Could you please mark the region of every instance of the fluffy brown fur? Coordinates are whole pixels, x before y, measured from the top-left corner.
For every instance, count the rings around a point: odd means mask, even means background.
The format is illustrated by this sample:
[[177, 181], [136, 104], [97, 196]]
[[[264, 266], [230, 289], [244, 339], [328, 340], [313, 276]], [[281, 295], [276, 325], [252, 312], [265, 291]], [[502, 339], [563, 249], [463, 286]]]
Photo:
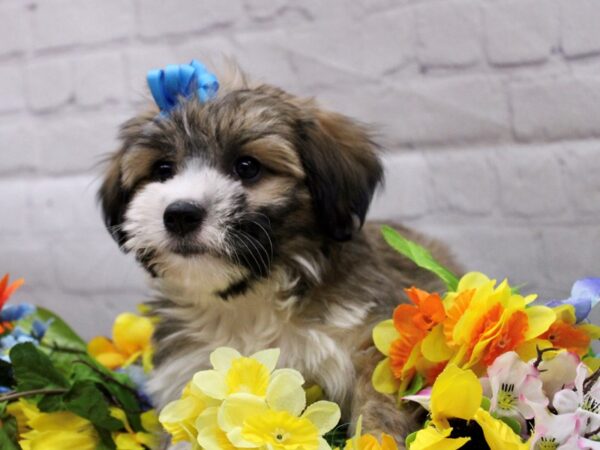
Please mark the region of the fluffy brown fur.
[[[157, 375], [151, 384], [160, 407], [174, 398], [195, 371], [209, 367], [208, 355], [217, 345], [230, 344], [247, 353], [269, 346], [286, 347], [280, 365], [297, 367], [309, 381], [321, 384], [328, 396], [342, 405], [346, 420], [362, 414], [365, 431], [386, 431], [401, 441], [414, 427], [415, 411], [399, 410], [393, 398], [376, 393], [371, 386], [371, 374], [380, 357], [370, 340], [372, 325], [390, 317], [395, 306], [403, 300], [402, 289], [413, 285], [432, 290], [440, 287], [436, 279], [390, 249], [382, 240], [378, 224], [363, 225], [369, 204], [383, 173], [376, 147], [367, 128], [344, 116], [322, 110], [312, 100], [301, 100], [267, 84], [254, 87], [244, 84], [223, 88], [218, 97], [203, 105], [196, 99], [185, 100], [165, 119], [152, 110], [128, 121], [121, 130], [122, 148], [112, 156], [99, 194], [107, 227], [124, 250], [132, 250], [154, 279], [158, 294], [153, 307], [161, 319], [155, 335]], [[161, 189], [152, 172], [157, 162], [167, 160], [175, 165], [174, 181], [192, 162], [200, 167], [208, 167], [233, 186], [227, 209], [218, 219], [224, 244], [210, 243], [200, 235], [182, 241], [166, 235], [155, 242], [151, 232], [144, 232], [143, 205], [141, 198], [153, 189]], [[256, 158], [263, 166], [259, 181], [249, 182], [238, 179], [231, 169], [235, 161], [244, 154]], [[208, 268], [207, 257], [223, 265], [223, 277], [217, 277], [208, 290], [193, 284]], [[428, 246], [436, 257], [452, 268], [453, 262], [442, 246], [398, 225], [405, 235]], [[174, 371], [182, 360], [190, 361], [190, 355], [197, 355], [186, 373]], [[270, 315], [265, 327], [245, 323], [253, 313], [257, 322]], [[178, 277], [182, 266], [191, 272], [187, 278]], [[247, 236], [243, 242], [236, 238], [241, 230]], [[324, 346], [312, 354], [309, 345]], [[217, 203], [223, 193], [214, 193]], [[213, 321], [223, 321], [215, 329]]]

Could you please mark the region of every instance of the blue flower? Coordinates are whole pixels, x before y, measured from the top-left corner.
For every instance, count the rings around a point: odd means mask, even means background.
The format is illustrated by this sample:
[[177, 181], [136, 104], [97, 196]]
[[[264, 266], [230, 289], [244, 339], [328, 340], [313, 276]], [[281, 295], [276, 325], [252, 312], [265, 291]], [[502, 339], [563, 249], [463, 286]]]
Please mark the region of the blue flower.
[[5, 306], [0, 312], [0, 322], [14, 322], [22, 319], [36, 311], [36, 306], [26, 303], [21, 303], [21, 304]]
[[546, 306], [555, 307], [560, 305], [569, 304], [574, 306], [577, 324], [581, 322], [587, 318], [591, 311], [600, 301], [600, 278], [587, 278], [576, 281], [572, 288], [570, 298], [563, 300], [556, 300], [548, 302]]
[[43, 339], [50, 325], [54, 322], [54, 318], [50, 318], [49, 320], [43, 321], [35, 319], [32, 324], [31, 336], [39, 342]]
[[190, 64], [174, 65], [169, 65], [164, 69], [155, 69], [148, 72], [147, 77], [147, 82], [153, 97], [160, 109], [162, 113], [167, 114], [177, 105], [180, 97], [187, 98], [197, 95], [198, 99], [202, 102], [206, 102], [216, 95], [219, 85], [218, 81], [214, 74], [210, 73], [203, 64], [193, 59]]

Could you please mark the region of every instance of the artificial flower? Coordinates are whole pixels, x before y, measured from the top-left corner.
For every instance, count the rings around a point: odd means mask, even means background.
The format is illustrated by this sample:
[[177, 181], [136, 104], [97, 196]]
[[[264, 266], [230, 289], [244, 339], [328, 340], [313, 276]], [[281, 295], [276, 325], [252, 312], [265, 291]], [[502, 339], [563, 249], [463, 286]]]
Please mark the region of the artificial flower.
[[568, 414], [551, 414], [543, 404], [538, 404], [534, 402], [529, 403], [534, 412], [535, 424], [533, 435], [528, 443], [531, 450], [553, 450], [555, 449], [574, 450], [578, 447], [572, 447], [573, 440], [578, 438], [580, 422], [576, 414], [572, 413]]
[[[507, 424], [495, 418], [480, 406], [483, 398], [481, 384], [473, 371], [461, 369], [454, 364], [449, 364], [434, 383], [431, 394], [431, 424], [416, 433], [414, 441], [410, 445], [410, 450], [452, 450], [460, 448], [468, 442], [471, 445], [486, 445], [492, 450], [524, 450], [528, 448]], [[482, 438], [486, 442], [479, 442]]]
[[141, 431], [135, 432], [131, 427], [124, 411], [118, 408], [111, 408], [111, 415], [122, 422], [125, 428], [125, 431], [114, 432], [112, 435], [117, 450], [143, 450], [147, 448], [155, 448], [160, 444], [159, 434], [161, 430], [155, 410], [150, 410], [143, 413], [140, 416], [142, 426], [145, 431]]
[[172, 437], [172, 443], [185, 442], [195, 442], [197, 435], [196, 420], [204, 410], [213, 405], [217, 404], [214, 400], [207, 396], [190, 382], [183, 390], [181, 398], [170, 403], [165, 406], [160, 413], [159, 420], [163, 427]]
[[551, 325], [547, 331], [540, 336], [540, 338], [548, 341], [550, 346], [556, 348], [564, 349], [582, 356], [586, 355], [589, 349], [592, 340], [600, 338], [600, 328], [596, 325], [583, 323], [578, 325], [576, 316], [575, 307], [569, 304], [564, 304], [553, 308], [556, 314], [556, 319]]
[[[9, 298], [17, 289], [23, 285], [24, 281], [22, 278], [16, 280], [9, 285], [9, 276], [7, 273], [0, 281], [0, 334], [12, 329], [11, 322], [25, 316], [32, 306], [28, 305], [19, 308], [23, 311], [17, 311], [12, 307], [6, 311], [5, 305]], [[16, 312], [20, 312], [20, 314], [15, 314]], [[24, 307], [28, 310], [23, 310]]]
[[62, 450], [66, 449], [95, 450], [99, 443], [99, 437], [91, 422], [72, 413], [66, 411], [46, 413], [40, 412], [39, 408], [23, 399], [8, 406], [8, 411], [17, 418], [19, 433], [19, 444], [22, 450]]
[[444, 325], [444, 334], [454, 350], [450, 361], [465, 368], [472, 368], [481, 373], [483, 368], [491, 365], [498, 356], [509, 351], [517, 350], [527, 342], [536, 338], [547, 331], [556, 318], [554, 311], [546, 306], [530, 306], [536, 297], [535, 295], [523, 296], [514, 292], [506, 280], [497, 286], [495, 281], [480, 273], [472, 272], [462, 277], [458, 285], [457, 291], [448, 293], [444, 299], [449, 318]]
[[[326, 450], [331, 448], [322, 436], [336, 426], [341, 416], [340, 410], [337, 404], [326, 401], [319, 401], [309, 406], [302, 413], [303, 406], [293, 402], [289, 403], [276, 400], [277, 407], [273, 408], [269, 403], [269, 395], [266, 400], [251, 394], [237, 393], [225, 399], [218, 413], [218, 423], [220, 428], [227, 433], [228, 440], [236, 447], [251, 448], [268, 448], [274, 450]], [[206, 442], [201, 442], [202, 430], [200, 430], [199, 441], [204, 448]], [[206, 450], [219, 450], [216, 446]]]
[[207, 396], [217, 400], [222, 400], [231, 394], [240, 393], [248, 393], [262, 398], [266, 397], [269, 389], [283, 389], [290, 396], [289, 401], [305, 402], [305, 394], [302, 388], [304, 380], [299, 372], [289, 369], [275, 370], [280, 353], [280, 349], [269, 349], [258, 352], [248, 357], [243, 356], [233, 348], [221, 347], [211, 353], [210, 360], [214, 369], [197, 372], [193, 378], [193, 386]]
[[88, 344], [88, 352], [102, 364], [110, 369], [116, 369], [122, 367], [126, 367], [141, 358], [146, 371], [151, 371], [151, 363], [152, 351], [151, 338], [154, 330], [154, 326], [150, 318], [141, 316], [131, 313], [122, 313], [117, 317], [113, 326], [112, 335], [112, 341], [102, 336], [92, 339]]
[[522, 419], [533, 419], [533, 411], [529, 406], [526, 400], [532, 401], [542, 404], [547, 404], [548, 400], [542, 390], [542, 382], [539, 378], [538, 370], [533, 366], [522, 361], [516, 352], [508, 352], [498, 357], [488, 369], [488, 377], [491, 389], [491, 400], [490, 411], [502, 417], [512, 417], [525, 423]]
[[[371, 434], [362, 434], [362, 416], [359, 416], [356, 424], [356, 428], [354, 436], [346, 441], [345, 445], [343, 450], [398, 450], [397, 444], [393, 437], [385, 433], [381, 433], [381, 441]], [[335, 450], [340, 450], [340, 448], [336, 446]]]
[[600, 278], [587, 278], [576, 281], [574, 284], [571, 291], [571, 295], [568, 299], [548, 302], [547, 306], [553, 307], [566, 304], [571, 305], [574, 307], [576, 318], [576, 322], [579, 323], [586, 319], [595, 305], [600, 302]]

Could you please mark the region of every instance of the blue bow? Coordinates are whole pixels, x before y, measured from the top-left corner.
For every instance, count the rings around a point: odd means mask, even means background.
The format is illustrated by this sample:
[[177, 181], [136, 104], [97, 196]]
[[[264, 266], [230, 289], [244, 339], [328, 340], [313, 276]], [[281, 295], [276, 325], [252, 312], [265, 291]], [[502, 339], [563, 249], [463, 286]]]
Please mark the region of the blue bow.
[[163, 113], [169, 113], [177, 104], [180, 97], [188, 98], [196, 94], [201, 102], [206, 102], [215, 96], [219, 86], [216, 76], [208, 71], [205, 66], [196, 60], [192, 60], [188, 65], [169, 65], [164, 69], [155, 69], [148, 72], [147, 77], [148, 85], [155, 101]]

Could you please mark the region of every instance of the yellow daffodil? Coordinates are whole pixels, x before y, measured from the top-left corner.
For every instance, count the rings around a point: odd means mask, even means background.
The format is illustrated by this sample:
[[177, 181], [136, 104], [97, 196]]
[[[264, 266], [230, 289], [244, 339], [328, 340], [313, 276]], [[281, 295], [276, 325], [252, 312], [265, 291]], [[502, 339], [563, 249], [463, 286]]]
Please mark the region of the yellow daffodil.
[[172, 443], [185, 442], [195, 442], [197, 436], [196, 421], [199, 416], [205, 409], [218, 403], [199, 390], [190, 382], [184, 389], [181, 398], [166, 405], [162, 410], [159, 416], [159, 421], [167, 432], [172, 435]]
[[118, 408], [111, 408], [111, 415], [123, 423], [126, 431], [113, 433], [113, 437], [117, 450], [143, 450], [147, 448], [156, 448], [160, 442], [159, 435], [161, 428], [154, 410], [147, 411], [141, 414], [140, 419], [145, 432], [135, 432], [131, 427], [123, 410]]
[[70, 412], [61, 412], [43, 413], [34, 405], [22, 399], [9, 406], [8, 412], [17, 418], [19, 433], [19, 445], [24, 450], [63, 450], [67, 449], [90, 450], [95, 450], [99, 443], [99, 437], [91, 422]]
[[480, 273], [473, 272], [464, 276], [460, 281], [456, 292], [448, 293], [443, 301], [449, 317], [443, 323], [443, 335], [445, 339], [440, 340], [440, 345], [447, 345], [452, 349], [450, 361], [462, 367], [472, 368], [479, 372], [491, 364], [499, 355], [513, 350], [517, 351], [529, 341], [537, 338], [547, 331], [556, 318], [554, 311], [546, 306], [529, 306], [536, 299], [535, 295], [524, 296], [514, 293], [506, 280], [497, 286], [495, 281]]
[[[439, 376], [433, 386], [431, 397], [431, 424], [416, 434], [415, 439], [410, 445], [410, 450], [453, 450], [461, 448], [464, 444], [482, 434], [485, 440], [485, 444], [492, 450], [527, 450], [527, 444], [522, 442], [519, 436], [514, 433], [510, 427], [503, 422], [493, 417], [486, 411], [480, 407], [482, 399], [482, 387], [476, 375], [470, 370], [464, 370], [450, 363]], [[475, 429], [482, 431], [471, 435]]]
[[[234, 447], [247, 448], [268, 448], [274, 450], [326, 450], [331, 448], [321, 436], [336, 426], [340, 418], [340, 409], [335, 403], [324, 401], [319, 401], [311, 405], [302, 413], [305, 404], [293, 401], [288, 403], [281, 398], [275, 400], [277, 407], [269, 406], [269, 393], [266, 401], [252, 394], [239, 393], [232, 395], [225, 399], [218, 413], [218, 424]], [[202, 431], [199, 432], [199, 443], [201, 437]], [[214, 449], [205, 446], [208, 450]]]
[[113, 326], [112, 335], [112, 340], [101, 336], [92, 339], [88, 344], [88, 352], [102, 364], [110, 369], [115, 369], [128, 366], [141, 358], [145, 369], [148, 373], [151, 369], [152, 349], [151, 340], [154, 328], [151, 318], [141, 316], [131, 313], [122, 313], [117, 317]]

